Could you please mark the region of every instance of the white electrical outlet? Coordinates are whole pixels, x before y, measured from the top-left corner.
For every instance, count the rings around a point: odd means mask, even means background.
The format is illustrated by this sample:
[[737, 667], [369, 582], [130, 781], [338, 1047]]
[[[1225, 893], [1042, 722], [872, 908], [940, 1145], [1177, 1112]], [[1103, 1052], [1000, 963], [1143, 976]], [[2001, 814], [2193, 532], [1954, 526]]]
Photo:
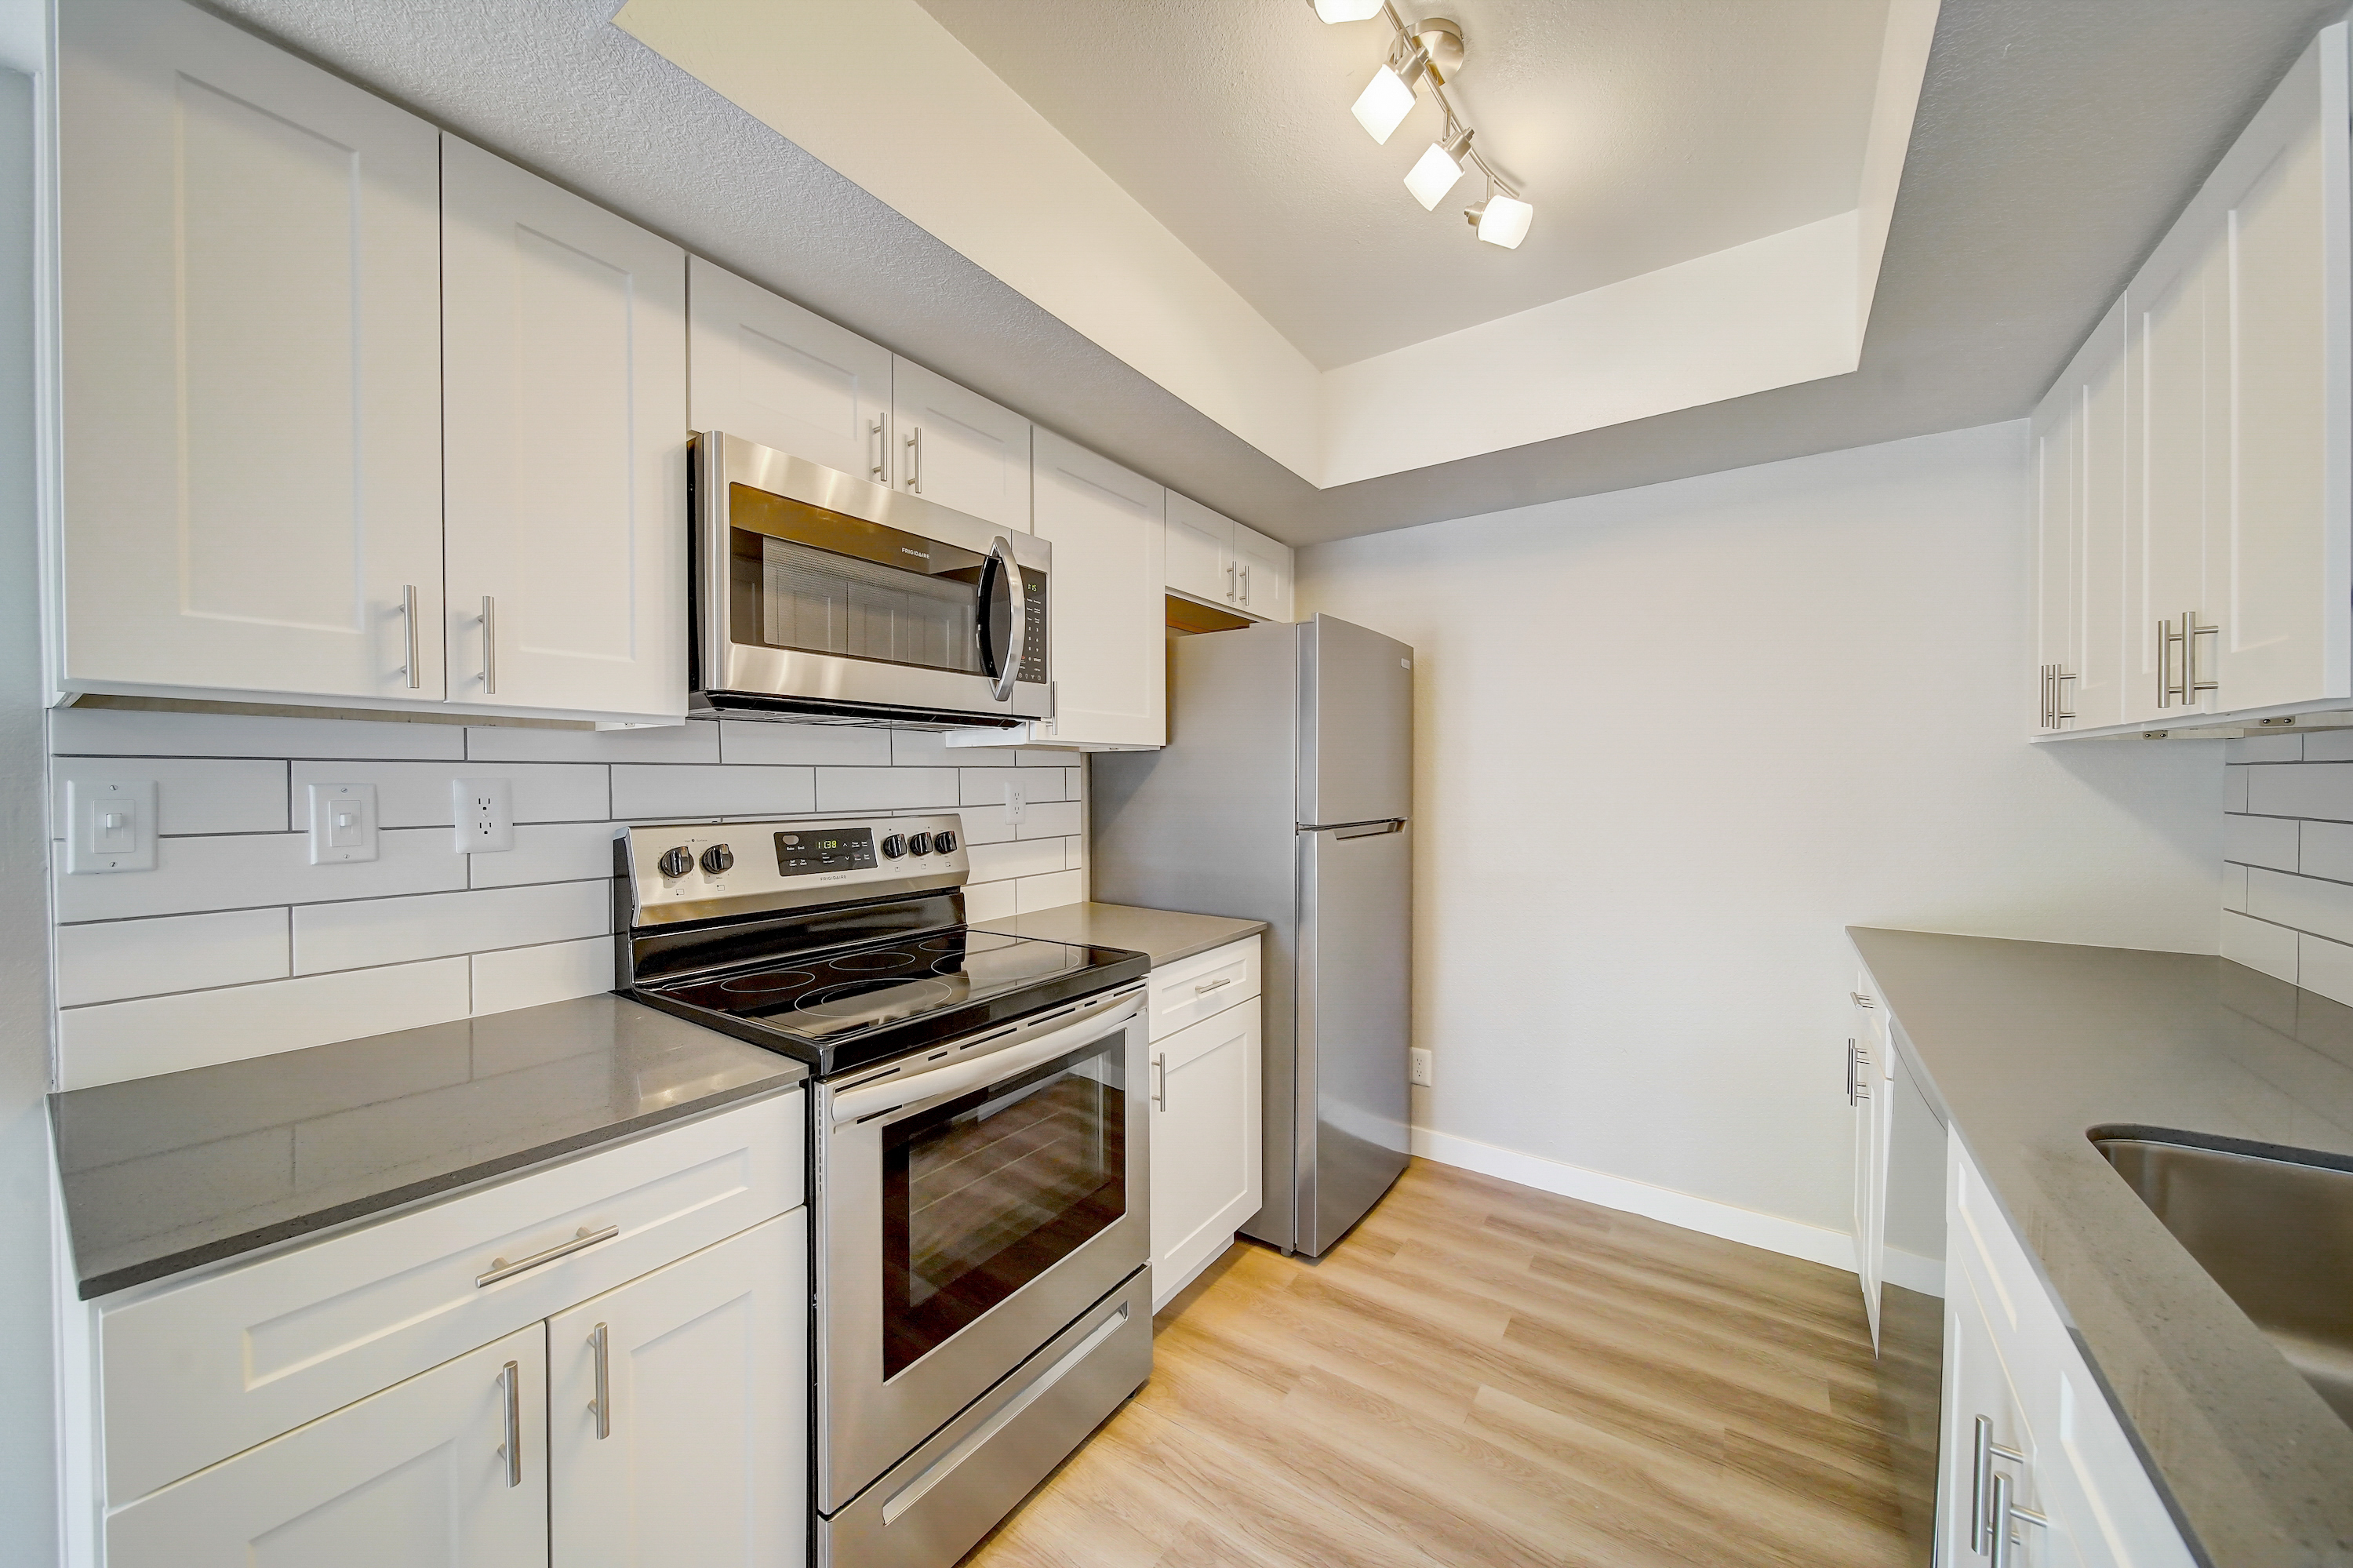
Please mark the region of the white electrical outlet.
[[377, 860], [379, 853], [376, 787], [371, 783], [313, 783], [309, 786], [310, 822], [310, 861], [314, 864], [364, 862]]
[[150, 870], [156, 866], [156, 836], [157, 783], [153, 780], [68, 780], [67, 872], [71, 874]]
[[1416, 1086], [1430, 1086], [1433, 1084], [1432, 1056], [1430, 1051], [1425, 1048], [1410, 1048], [1410, 1082]]
[[459, 778], [452, 781], [457, 847], [459, 853], [479, 853], [512, 851], [515, 847], [511, 780], [504, 778]]
[[1005, 807], [1007, 822], [1017, 825], [1024, 821], [1026, 807], [1025, 787], [1018, 784], [1007, 784], [1005, 788]]

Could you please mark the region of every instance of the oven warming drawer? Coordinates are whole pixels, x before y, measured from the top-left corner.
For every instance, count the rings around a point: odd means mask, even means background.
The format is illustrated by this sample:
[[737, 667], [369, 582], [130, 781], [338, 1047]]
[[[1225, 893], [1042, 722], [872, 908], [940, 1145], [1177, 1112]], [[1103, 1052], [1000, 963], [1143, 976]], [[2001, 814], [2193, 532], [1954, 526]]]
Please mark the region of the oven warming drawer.
[[818, 1568], [950, 1568], [1149, 1377], [1152, 1362], [1152, 1272], [1147, 1265], [1084, 1313], [832, 1518], [818, 1518]]

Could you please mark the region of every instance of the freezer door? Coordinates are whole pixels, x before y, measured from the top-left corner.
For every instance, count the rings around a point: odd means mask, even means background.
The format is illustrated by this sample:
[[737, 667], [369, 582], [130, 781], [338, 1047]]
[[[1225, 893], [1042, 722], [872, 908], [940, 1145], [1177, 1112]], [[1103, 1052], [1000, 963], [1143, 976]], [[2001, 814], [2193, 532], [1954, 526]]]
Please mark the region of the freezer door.
[[1298, 821], [1304, 824], [1339, 824], [1411, 816], [1412, 647], [1354, 624], [1319, 615], [1299, 629], [1301, 715]]
[[1303, 918], [1300, 937], [1295, 1067], [1298, 1096], [1298, 1224], [1293, 1245], [1299, 1251], [1320, 1255], [1372, 1207], [1403, 1171], [1408, 1160], [1410, 978], [1410, 828], [1398, 822], [1368, 829], [1325, 830], [1299, 835]]

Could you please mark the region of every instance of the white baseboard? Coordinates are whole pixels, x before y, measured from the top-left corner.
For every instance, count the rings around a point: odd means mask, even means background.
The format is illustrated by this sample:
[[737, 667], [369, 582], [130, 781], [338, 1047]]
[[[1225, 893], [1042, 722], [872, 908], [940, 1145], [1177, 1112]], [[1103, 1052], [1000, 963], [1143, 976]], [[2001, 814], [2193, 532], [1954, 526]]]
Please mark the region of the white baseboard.
[[1891, 1247], [1884, 1251], [1882, 1267], [1883, 1282], [1941, 1298], [1944, 1295], [1944, 1266], [1941, 1261]]
[[[1411, 1131], [1411, 1150], [1416, 1156], [1550, 1192], [1648, 1217], [1684, 1228], [1852, 1272], [1855, 1266], [1852, 1241], [1846, 1234], [1423, 1128]], [[1896, 1282], [1918, 1288], [1908, 1277]]]

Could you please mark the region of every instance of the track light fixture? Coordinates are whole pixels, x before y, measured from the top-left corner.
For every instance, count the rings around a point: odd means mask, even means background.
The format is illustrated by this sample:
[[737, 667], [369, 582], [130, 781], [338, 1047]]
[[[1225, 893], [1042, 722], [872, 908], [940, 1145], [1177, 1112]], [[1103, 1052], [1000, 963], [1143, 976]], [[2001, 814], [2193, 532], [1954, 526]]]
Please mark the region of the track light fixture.
[[1472, 148], [1473, 130], [1460, 115], [1444, 90], [1464, 61], [1463, 37], [1457, 23], [1436, 16], [1408, 26], [1389, 0], [1308, 0], [1320, 19], [1333, 23], [1386, 18], [1397, 35], [1388, 58], [1353, 105], [1353, 114], [1377, 143], [1385, 143], [1413, 108], [1420, 87], [1426, 83], [1443, 117], [1440, 139], [1430, 143], [1405, 177], [1406, 187], [1426, 210], [1434, 210], [1466, 174], [1466, 164], [1476, 167], [1487, 182], [1487, 196], [1464, 212], [1479, 240], [1515, 249], [1528, 233], [1535, 209]]

